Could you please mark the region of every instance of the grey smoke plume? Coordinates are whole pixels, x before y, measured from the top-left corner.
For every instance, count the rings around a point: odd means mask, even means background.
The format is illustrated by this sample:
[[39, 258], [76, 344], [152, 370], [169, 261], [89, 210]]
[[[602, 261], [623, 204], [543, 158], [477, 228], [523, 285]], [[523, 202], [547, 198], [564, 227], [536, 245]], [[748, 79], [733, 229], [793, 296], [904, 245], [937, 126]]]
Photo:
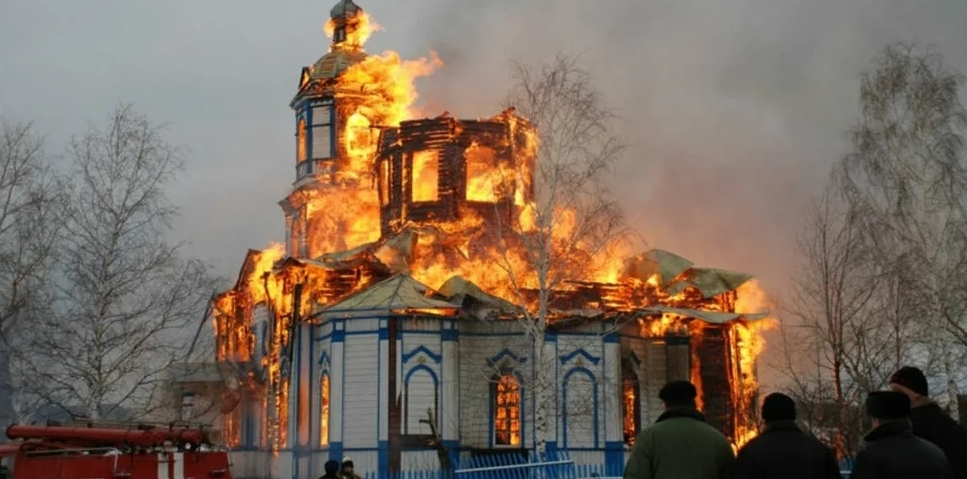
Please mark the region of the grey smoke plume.
[[757, 275], [763, 288], [781, 296], [796, 268], [795, 238], [801, 227], [801, 213], [826, 180], [828, 168], [846, 149], [844, 130], [857, 118], [858, 75], [887, 41], [906, 40], [936, 44], [952, 66], [967, 70], [967, 2], [952, 0], [851, 0], [619, 0], [597, 1], [551, 0], [494, 0], [474, 2], [433, 0], [424, 2], [425, 18], [411, 33], [440, 54], [447, 66], [422, 82], [419, 89], [429, 112], [446, 109], [462, 117], [494, 114], [507, 76], [507, 60], [540, 61], [562, 50], [578, 53], [624, 121], [619, 125], [633, 146], [614, 184], [632, 222], [652, 246], [671, 250], [703, 265], [743, 270]]

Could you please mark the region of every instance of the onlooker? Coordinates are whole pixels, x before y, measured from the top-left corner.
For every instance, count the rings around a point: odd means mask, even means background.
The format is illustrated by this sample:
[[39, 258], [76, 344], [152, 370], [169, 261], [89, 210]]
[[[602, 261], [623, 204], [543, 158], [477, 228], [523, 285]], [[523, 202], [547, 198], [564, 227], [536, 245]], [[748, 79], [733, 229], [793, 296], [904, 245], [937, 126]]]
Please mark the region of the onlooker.
[[868, 445], [857, 454], [849, 479], [954, 479], [952, 470], [942, 450], [934, 444], [914, 435], [909, 419], [910, 409], [910, 400], [905, 394], [894, 391], [877, 391], [869, 394], [866, 403], [867, 414], [873, 419], [874, 428], [864, 438]]
[[363, 478], [354, 472], [354, 464], [353, 460], [349, 457], [345, 457], [342, 461], [341, 466], [340, 476], [344, 479], [361, 479]]
[[689, 381], [674, 381], [666, 384], [658, 394], [665, 406], [665, 411], [654, 424], [640, 433], [636, 440], [624, 473], [624, 479], [724, 479], [730, 477], [734, 461], [734, 455], [731, 445], [724, 435], [706, 423], [704, 415], [696, 409], [697, 390]]
[[339, 461], [333, 460], [328, 460], [324, 465], [325, 474], [319, 478], [322, 479], [339, 479], [339, 473], [340, 465]]
[[934, 401], [929, 396], [929, 391], [927, 381], [923, 372], [915, 367], [905, 366], [896, 371], [890, 378], [890, 389], [903, 393], [911, 400], [910, 420], [912, 424], [914, 434], [935, 444], [943, 450], [954, 472], [956, 478], [961, 479], [967, 478], [967, 442], [962, 428]]
[[746, 444], [737, 454], [734, 479], [841, 479], [838, 463], [832, 450], [817, 439], [804, 433], [795, 423], [797, 416], [796, 405], [793, 399], [781, 393], [772, 393], [764, 399], [761, 410], [761, 414], [766, 426], [761, 433]]

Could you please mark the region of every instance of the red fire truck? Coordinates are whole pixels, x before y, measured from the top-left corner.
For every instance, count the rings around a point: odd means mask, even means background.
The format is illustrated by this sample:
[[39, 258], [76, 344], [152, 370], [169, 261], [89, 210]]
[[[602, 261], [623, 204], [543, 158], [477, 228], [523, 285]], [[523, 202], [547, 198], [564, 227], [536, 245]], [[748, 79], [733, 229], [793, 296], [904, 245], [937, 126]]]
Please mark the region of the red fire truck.
[[92, 424], [85, 426], [42, 426], [13, 424], [6, 429], [11, 442], [0, 446], [0, 455], [6, 463], [12, 459], [9, 477], [16, 479], [231, 479], [228, 449], [214, 446], [207, 431], [199, 428], [169, 426], [165, 427], [132, 424], [127, 426], [99, 427]]

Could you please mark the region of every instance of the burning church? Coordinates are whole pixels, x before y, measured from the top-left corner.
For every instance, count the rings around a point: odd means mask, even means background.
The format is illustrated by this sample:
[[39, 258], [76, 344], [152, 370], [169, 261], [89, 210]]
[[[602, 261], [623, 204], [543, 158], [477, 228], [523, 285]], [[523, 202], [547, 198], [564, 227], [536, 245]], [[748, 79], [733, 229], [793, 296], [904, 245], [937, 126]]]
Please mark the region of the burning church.
[[413, 78], [429, 73], [440, 60], [401, 61], [396, 54], [367, 55], [362, 46], [375, 24], [352, 0], [339, 0], [326, 27], [333, 42], [328, 53], [303, 70], [292, 107], [295, 112], [295, 183], [280, 205], [285, 216], [286, 244], [248, 252], [234, 287], [215, 298], [213, 310], [218, 361], [231, 366], [230, 388], [223, 399], [223, 437], [234, 450], [236, 475], [307, 478], [321, 476], [324, 461], [352, 456], [358, 473], [434, 469], [476, 454], [528, 454], [539, 448], [567, 450], [578, 463], [606, 464], [619, 470], [637, 432], [662, 412], [656, 391], [669, 379], [690, 379], [701, 389], [700, 403], [710, 422], [738, 444], [754, 433], [750, 412], [756, 389], [755, 360], [762, 346], [758, 330], [763, 314], [744, 314], [756, 290], [749, 274], [698, 267], [682, 257], [658, 249], [632, 256], [611, 269], [589, 268], [547, 293], [546, 329], [535, 329], [534, 298], [539, 294], [523, 279], [506, 274], [523, 244], [494, 233], [524, 216], [537, 195], [534, 174], [540, 127], [509, 110], [487, 119], [414, 118], [408, 108], [415, 98]]

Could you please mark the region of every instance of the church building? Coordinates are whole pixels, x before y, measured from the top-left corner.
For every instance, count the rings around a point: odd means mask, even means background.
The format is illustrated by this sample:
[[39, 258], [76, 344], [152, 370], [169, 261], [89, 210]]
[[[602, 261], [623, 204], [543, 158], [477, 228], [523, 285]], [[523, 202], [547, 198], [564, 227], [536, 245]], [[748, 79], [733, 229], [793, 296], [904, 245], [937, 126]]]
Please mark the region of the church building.
[[233, 449], [234, 476], [310, 479], [322, 476], [325, 461], [352, 457], [359, 475], [458, 468], [462, 460], [481, 455], [504, 455], [512, 462], [536, 453], [542, 436], [547, 450], [566, 450], [577, 464], [605, 465], [618, 476], [637, 433], [663, 411], [656, 392], [667, 380], [690, 379], [701, 389], [700, 403], [710, 422], [738, 443], [754, 424], [749, 414], [755, 395], [756, 321], [766, 316], [735, 311], [751, 275], [697, 266], [681, 257], [657, 248], [629, 258], [619, 282], [572, 281], [553, 293], [545, 332], [536, 335], [531, 312], [501, 294], [457, 273], [437, 280], [428, 272], [439, 264], [470, 260], [485, 243], [478, 234], [495, 229], [495, 217], [514, 217], [534, 195], [533, 176], [485, 196], [478, 191], [480, 168], [518, 167], [536, 162], [531, 138], [539, 128], [509, 110], [488, 119], [400, 118], [385, 92], [352, 83], [373, 66], [359, 39], [369, 16], [351, 0], [340, 0], [330, 13], [331, 49], [303, 71], [294, 100], [295, 178], [290, 194], [280, 202], [286, 226], [286, 245], [246, 254], [235, 286], [217, 297], [213, 306], [220, 370], [232, 372], [224, 404], [223, 437]]

